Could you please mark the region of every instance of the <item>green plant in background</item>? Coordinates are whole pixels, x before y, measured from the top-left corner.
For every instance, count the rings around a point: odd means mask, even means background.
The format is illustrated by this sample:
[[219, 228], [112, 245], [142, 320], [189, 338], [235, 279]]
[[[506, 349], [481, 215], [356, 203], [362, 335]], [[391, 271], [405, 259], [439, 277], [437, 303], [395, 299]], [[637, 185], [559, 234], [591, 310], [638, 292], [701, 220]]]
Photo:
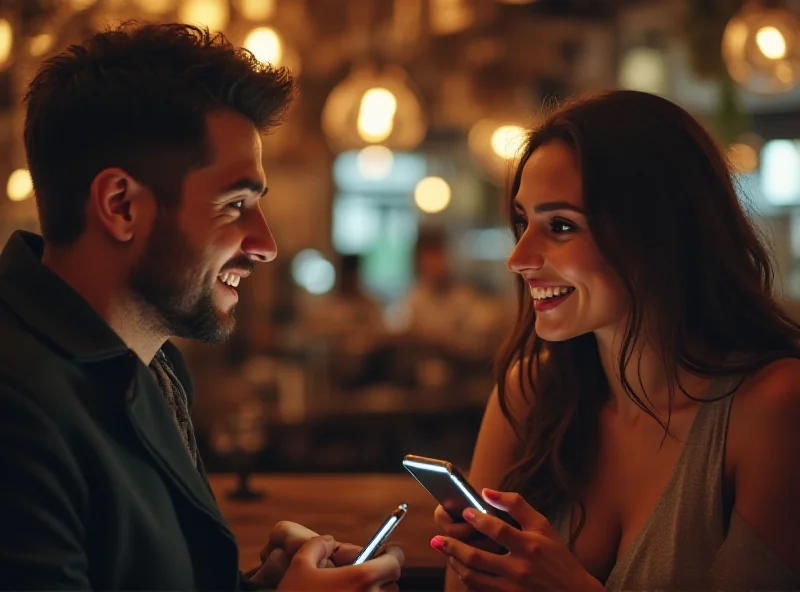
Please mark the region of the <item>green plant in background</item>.
[[717, 82], [719, 91], [717, 110], [711, 124], [720, 142], [728, 146], [750, 130], [749, 119], [741, 107], [738, 96], [738, 87], [730, 77], [722, 58], [721, 45], [724, 30], [728, 22], [741, 8], [745, 0], [688, 0], [684, 26], [686, 40], [689, 50], [690, 65], [695, 74], [701, 78]]

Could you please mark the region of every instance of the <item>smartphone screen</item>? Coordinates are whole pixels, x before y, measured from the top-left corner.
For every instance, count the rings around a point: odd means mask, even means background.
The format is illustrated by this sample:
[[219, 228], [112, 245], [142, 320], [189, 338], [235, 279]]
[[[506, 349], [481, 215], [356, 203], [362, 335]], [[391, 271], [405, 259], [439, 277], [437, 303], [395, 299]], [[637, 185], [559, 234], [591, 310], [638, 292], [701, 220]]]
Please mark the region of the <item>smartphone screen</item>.
[[402, 504], [390, 514], [364, 547], [352, 565], [358, 565], [373, 558], [378, 550], [386, 541], [405, 516], [407, 512], [408, 508], [407, 504]]
[[486, 514], [496, 516], [516, 528], [520, 528], [519, 524], [505, 512], [496, 509], [488, 505], [469, 483], [457, 468], [447, 461], [413, 455], [405, 455], [403, 465], [409, 472], [442, 506], [454, 521], [463, 522], [463, 511], [468, 508], [472, 508]]
[[420, 484], [434, 496], [455, 521], [463, 521], [462, 512], [467, 508], [471, 507], [483, 513], [491, 513], [480, 496], [453, 465], [446, 461], [411, 455], [407, 455], [403, 461], [403, 465]]

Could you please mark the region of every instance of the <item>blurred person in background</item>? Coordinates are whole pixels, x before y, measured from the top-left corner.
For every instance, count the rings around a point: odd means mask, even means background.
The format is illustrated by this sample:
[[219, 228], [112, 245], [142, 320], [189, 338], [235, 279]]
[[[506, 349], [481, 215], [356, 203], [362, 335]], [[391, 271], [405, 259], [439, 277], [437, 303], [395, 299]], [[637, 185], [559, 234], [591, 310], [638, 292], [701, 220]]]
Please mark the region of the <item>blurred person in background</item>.
[[44, 62], [28, 90], [25, 144], [43, 235], [15, 232], [0, 255], [0, 473], [3, 477], [0, 500], [0, 589], [68, 589], [227, 590], [274, 586], [288, 590], [376, 590], [397, 580], [403, 558], [398, 548], [360, 566], [349, 565], [360, 550], [291, 523], [280, 523], [269, 535], [262, 566], [242, 576], [236, 543], [216, 504], [198, 453], [191, 420], [192, 384], [172, 337], [219, 343], [232, 334], [238, 286], [259, 264], [274, 260], [278, 250], [259, 204], [267, 189], [262, 163], [262, 134], [278, 124], [295, 91], [289, 72], [258, 62], [249, 52], [235, 48], [220, 34], [182, 24], [126, 25], [99, 34]]
[[404, 331], [410, 336], [423, 342], [453, 353], [470, 355], [483, 353], [485, 332], [490, 331], [496, 316], [494, 308], [483, 299], [476, 289], [456, 277], [452, 272], [448, 255], [447, 236], [442, 228], [422, 228], [417, 239], [414, 256], [416, 280], [409, 292], [391, 310], [392, 325]]
[[777, 303], [772, 292], [773, 273], [768, 254], [738, 198], [724, 156], [706, 131], [684, 110], [660, 97], [632, 91], [617, 91], [562, 106], [532, 131], [515, 175], [509, 204], [516, 245], [507, 264], [518, 277], [519, 311], [516, 326], [497, 362], [497, 389], [489, 399], [469, 476], [489, 505], [509, 512], [521, 525], [520, 531], [493, 517], [465, 510], [466, 524], [454, 523], [440, 506], [434, 516], [445, 534], [430, 541], [449, 561], [448, 589], [459, 589], [458, 577], [469, 590], [800, 590], [800, 359], [800, 327]]
[[313, 336], [345, 337], [354, 334], [382, 334], [385, 329], [381, 304], [366, 291], [362, 281], [360, 255], [348, 254], [341, 257], [335, 290], [320, 297], [315, 297], [308, 302], [304, 318], [305, 332]]

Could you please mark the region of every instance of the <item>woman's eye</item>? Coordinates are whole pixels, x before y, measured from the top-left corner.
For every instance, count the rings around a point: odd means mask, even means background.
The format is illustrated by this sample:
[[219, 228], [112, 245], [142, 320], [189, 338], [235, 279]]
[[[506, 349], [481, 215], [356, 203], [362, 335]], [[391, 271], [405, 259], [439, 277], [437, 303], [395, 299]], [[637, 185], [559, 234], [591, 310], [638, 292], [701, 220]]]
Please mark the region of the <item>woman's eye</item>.
[[515, 217], [513, 221], [513, 229], [516, 236], [519, 237], [524, 233], [527, 228], [528, 223], [526, 219], [522, 217]]
[[560, 219], [553, 219], [551, 223], [551, 229], [554, 233], [559, 234], [572, 232], [576, 230], [576, 226], [572, 223], [568, 221]]
[[227, 205], [235, 209], [240, 209], [244, 208], [245, 200], [236, 200], [238, 201], [231, 202]]

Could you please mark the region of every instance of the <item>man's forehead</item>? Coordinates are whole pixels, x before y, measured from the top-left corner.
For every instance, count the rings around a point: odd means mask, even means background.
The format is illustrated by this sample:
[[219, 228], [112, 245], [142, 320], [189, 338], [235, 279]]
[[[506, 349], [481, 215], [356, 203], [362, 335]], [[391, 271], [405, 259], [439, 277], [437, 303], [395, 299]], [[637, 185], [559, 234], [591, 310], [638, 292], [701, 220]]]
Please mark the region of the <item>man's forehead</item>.
[[207, 121], [207, 138], [209, 146], [216, 161], [225, 162], [235, 162], [241, 160], [254, 160], [260, 162], [262, 150], [262, 144], [260, 135], [254, 124], [246, 118], [235, 113], [227, 112], [216, 114], [209, 114]]
[[266, 180], [264, 170], [260, 163], [254, 166], [252, 163], [234, 163], [230, 166], [224, 167], [219, 167], [215, 177], [218, 181], [219, 187], [223, 190], [235, 191], [238, 190], [249, 190], [261, 192], [266, 188]]

